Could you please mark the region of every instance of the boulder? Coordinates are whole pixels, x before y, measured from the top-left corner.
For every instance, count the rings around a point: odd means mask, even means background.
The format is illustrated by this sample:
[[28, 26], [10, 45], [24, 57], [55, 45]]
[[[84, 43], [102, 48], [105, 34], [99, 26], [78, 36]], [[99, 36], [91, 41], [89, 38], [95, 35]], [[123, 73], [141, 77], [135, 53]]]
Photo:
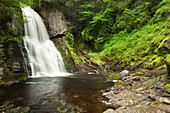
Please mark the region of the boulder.
[[130, 72], [128, 70], [124, 70], [120, 72], [120, 78], [123, 79], [125, 77], [129, 76]]

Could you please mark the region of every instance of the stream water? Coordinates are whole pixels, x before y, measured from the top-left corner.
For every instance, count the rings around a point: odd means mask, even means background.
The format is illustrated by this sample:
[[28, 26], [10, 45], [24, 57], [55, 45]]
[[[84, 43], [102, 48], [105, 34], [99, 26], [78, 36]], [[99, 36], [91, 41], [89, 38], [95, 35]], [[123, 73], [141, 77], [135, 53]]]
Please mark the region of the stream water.
[[[16, 107], [21, 106], [29, 106], [30, 108], [31, 113], [54, 113], [54, 109], [62, 109], [57, 107], [61, 106], [63, 110], [65, 107], [69, 107], [65, 105], [67, 104], [78, 107], [83, 110], [80, 112], [91, 113], [101, 113], [107, 109], [107, 108], [101, 101], [102, 99], [100, 90], [106, 89], [108, 87], [114, 84], [113, 83], [113, 82], [107, 80], [104, 76], [100, 75], [96, 75], [90, 74], [92, 75], [84, 74], [75, 74], [77, 75], [73, 75], [65, 77], [55, 77], [44, 78], [46, 77], [40, 78], [31, 78], [24, 82], [7, 87], [1, 87], [0, 90], [0, 102], [1, 106], [5, 101], [12, 101], [12, 102]], [[60, 105], [62, 102], [63, 106], [59, 105], [54, 101], [56, 100], [61, 101]], [[63, 103], [61, 100], [63, 100], [67, 103]], [[70, 113], [69, 111], [65, 113]], [[56, 113], [61, 113], [59, 112], [55, 111], [57, 112]]]

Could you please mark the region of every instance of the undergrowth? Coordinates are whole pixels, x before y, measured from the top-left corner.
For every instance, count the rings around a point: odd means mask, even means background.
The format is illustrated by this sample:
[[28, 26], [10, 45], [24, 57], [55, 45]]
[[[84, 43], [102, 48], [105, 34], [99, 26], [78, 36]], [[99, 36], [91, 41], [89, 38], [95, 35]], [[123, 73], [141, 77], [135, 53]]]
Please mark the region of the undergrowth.
[[104, 43], [106, 44], [101, 45], [102, 51], [100, 52], [91, 52], [89, 55], [99, 60], [97, 60], [98, 63], [102, 63], [104, 62], [100, 61], [103, 57], [107, 57], [110, 60], [119, 60], [119, 64], [124, 65], [130, 64], [131, 66], [135, 65], [135, 63], [139, 62], [143, 62], [143, 67], [157, 66], [161, 65], [160, 60], [161, 56], [162, 57], [166, 58], [167, 61], [170, 61], [170, 56], [169, 51], [165, 46], [166, 42], [170, 39], [170, 17], [168, 16], [170, 12], [170, 1], [168, 0], [163, 0], [158, 6], [158, 8], [155, 13], [153, 17], [148, 21], [146, 25], [145, 25], [139, 29], [135, 29], [130, 32], [124, 31], [120, 31], [120, 32], [115, 34], [111, 34], [106, 38], [109, 40]]

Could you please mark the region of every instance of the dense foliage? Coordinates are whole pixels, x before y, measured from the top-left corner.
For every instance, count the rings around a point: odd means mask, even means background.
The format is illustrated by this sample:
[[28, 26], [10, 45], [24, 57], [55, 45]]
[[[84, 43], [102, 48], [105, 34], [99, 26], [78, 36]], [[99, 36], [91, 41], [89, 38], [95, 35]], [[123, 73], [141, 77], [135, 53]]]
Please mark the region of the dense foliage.
[[23, 18], [21, 13], [20, 6], [21, 8], [20, 3], [21, 3], [25, 4], [30, 5], [33, 3], [33, 0], [0, 0], [0, 64], [1, 66], [2, 61], [8, 61], [10, 56], [10, 51], [11, 47], [10, 43], [17, 40], [22, 36], [22, 31], [23, 33], [22, 27], [22, 23], [24, 22], [22, 18]]
[[[101, 38], [107, 39], [106, 40], [103, 45], [100, 44], [99, 46], [102, 51], [98, 53], [92, 53], [91, 55], [100, 59], [104, 56], [107, 56], [109, 59], [114, 60], [118, 60], [120, 64], [125, 65], [129, 65], [129, 63], [132, 67], [134, 65], [138, 62], [143, 63], [143, 67], [157, 66], [159, 65], [159, 61], [160, 57], [164, 57], [168, 60], [170, 60], [169, 57], [169, 50], [164, 46], [166, 41], [170, 38], [169, 23], [170, 17], [169, 19], [170, 7], [169, 9], [170, 2], [169, 0], [155, 1], [149, 1], [145, 0], [147, 1], [136, 1], [139, 3], [134, 6], [130, 6], [127, 4], [125, 8], [122, 12], [122, 13], [116, 16], [116, 19], [114, 23], [111, 28], [112, 28], [112, 32], [108, 36], [105, 32], [105, 37]], [[95, 41], [94, 46], [99, 43]]]
[[[87, 50], [89, 55], [91, 59], [100, 64], [106, 63], [106, 58], [108, 62], [109, 61], [117, 62], [123, 66], [129, 65], [133, 66], [136, 64], [140, 64], [144, 67], [149, 68], [160, 65], [159, 61], [160, 57], [165, 57], [170, 62], [170, 58], [169, 49], [165, 45], [167, 41], [170, 37], [170, 23], [169, 25], [170, 19], [169, 15], [170, 13], [170, 0], [84, 0], [86, 1], [80, 0], [76, 1], [70, 0], [64, 3], [67, 5], [62, 9], [64, 13], [68, 19], [72, 24], [72, 32], [74, 37], [73, 44], [74, 42], [74, 47], [81, 51]], [[69, 10], [73, 8], [75, 10]]]

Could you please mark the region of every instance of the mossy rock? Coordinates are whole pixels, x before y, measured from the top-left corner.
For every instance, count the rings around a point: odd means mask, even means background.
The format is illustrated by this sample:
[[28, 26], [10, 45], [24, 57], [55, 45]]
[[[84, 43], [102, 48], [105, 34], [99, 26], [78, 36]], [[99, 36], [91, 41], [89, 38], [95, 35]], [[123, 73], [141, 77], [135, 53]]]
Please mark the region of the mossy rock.
[[166, 91], [170, 91], [170, 84], [166, 84], [164, 87]]
[[61, 99], [57, 99], [59, 98], [51, 100], [49, 101], [52, 102], [53, 102], [55, 106], [54, 105], [53, 111], [59, 113], [79, 113], [84, 112], [83, 109], [77, 106], [72, 105], [67, 103], [65, 100]]
[[120, 74], [119, 73], [111, 72], [106, 74], [108, 75], [107, 76], [112, 80], [119, 80], [120, 78]]
[[150, 80], [145, 82], [144, 85], [147, 89], [148, 88], [157, 84], [158, 83], [160, 78], [159, 77], [155, 77], [157, 78], [154, 78]]
[[160, 60], [161, 57], [159, 57], [156, 55], [152, 57], [148, 60], [149, 61], [144, 62], [143, 67], [146, 69], [153, 69], [162, 65], [162, 64]]
[[139, 72], [135, 72], [130, 75], [132, 76], [144, 76], [146, 74], [144, 72], [140, 71]]
[[158, 57], [154, 59], [151, 63], [152, 67], [157, 67], [161, 65], [162, 64], [160, 60], [161, 57]]
[[169, 62], [170, 62], [170, 54], [166, 55], [166, 61]]
[[115, 88], [120, 89], [122, 87], [123, 83], [123, 82], [118, 80], [115, 84]]
[[0, 85], [4, 85], [6, 83], [4, 81], [0, 80]]

